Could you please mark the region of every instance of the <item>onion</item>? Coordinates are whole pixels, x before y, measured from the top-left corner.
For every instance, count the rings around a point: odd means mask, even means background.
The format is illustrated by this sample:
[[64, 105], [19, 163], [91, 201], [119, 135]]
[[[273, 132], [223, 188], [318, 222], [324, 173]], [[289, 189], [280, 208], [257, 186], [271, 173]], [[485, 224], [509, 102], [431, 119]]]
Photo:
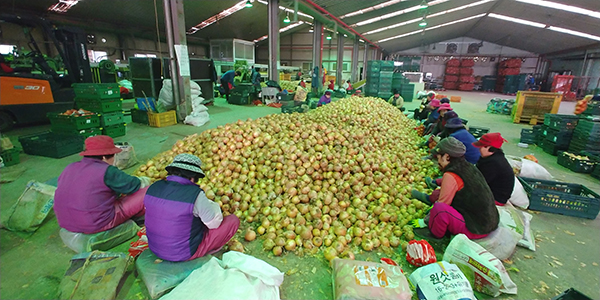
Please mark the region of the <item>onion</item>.
[[250, 229], [246, 231], [245, 238], [246, 241], [253, 241], [256, 237], [256, 232], [254, 232], [254, 231]]
[[281, 246], [277, 246], [273, 247], [272, 251], [275, 256], [280, 256], [282, 254], [283, 250]]

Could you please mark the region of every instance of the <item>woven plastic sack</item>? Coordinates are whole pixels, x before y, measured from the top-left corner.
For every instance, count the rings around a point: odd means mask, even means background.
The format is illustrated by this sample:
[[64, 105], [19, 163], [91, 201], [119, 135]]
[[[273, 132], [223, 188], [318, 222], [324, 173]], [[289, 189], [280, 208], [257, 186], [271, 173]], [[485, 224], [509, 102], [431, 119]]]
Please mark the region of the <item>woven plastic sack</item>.
[[84, 253], [74, 256], [71, 260], [70, 266], [66, 272], [60, 284], [59, 299], [115, 299], [119, 284], [129, 264], [129, 260], [126, 254], [122, 253], [104, 253], [95, 251], [90, 253]]
[[461, 67], [473, 67], [475, 63], [473, 59], [462, 59], [461, 62]]
[[523, 211], [519, 212], [523, 215], [524, 231], [523, 237], [522, 238], [518, 243], [517, 245], [528, 249], [532, 251], [536, 251], [535, 240], [533, 235], [531, 231], [530, 222], [531, 224], [532, 215], [526, 212]]
[[129, 220], [109, 230], [93, 234], [75, 233], [62, 228], [60, 230], [59, 234], [64, 244], [77, 253], [89, 252], [95, 250], [100, 250], [104, 251], [109, 250], [121, 244], [134, 237], [140, 228], [134, 221]]
[[509, 258], [514, 252], [518, 243], [522, 239], [524, 232], [524, 224], [520, 212], [513, 207], [509, 202], [504, 206], [497, 206], [498, 212], [499, 210], [500, 222], [498, 228], [484, 238], [475, 240], [474, 241], [496, 257], [501, 260]]
[[159, 297], [175, 287], [182, 282], [195, 270], [201, 267], [212, 258], [211, 254], [206, 256], [189, 261], [179, 262], [173, 262], [161, 260], [150, 250], [146, 250], [140, 254], [136, 261], [136, 268], [145, 284], [151, 297], [155, 299]]
[[520, 181], [516, 178], [515, 177], [515, 182], [512, 194], [508, 201], [509, 202], [515, 206], [525, 209], [527, 209], [530, 203], [529, 198]]
[[411, 299], [412, 295], [408, 282], [400, 267], [387, 264], [383, 264], [371, 262], [351, 260], [335, 258], [332, 262], [333, 291], [334, 299], [338, 300], [343, 299], [378, 299], [382, 300], [389, 299]]
[[446, 66], [449, 67], [456, 67], [460, 66], [460, 61], [457, 59], [451, 59], [447, 61]]
[[453, 90], [457, 89], [458, 84], [456, 83], [458, 82], [445, 82], [444, 81], [443, 86], [445, 89]]
[[115, 154], [114, 164], [113, 165], [122, 170], [129, 168], [137, 164], [138, 160], [135, 152], [134, 147], [127, 142], [119, 142], [114, 145], [122, 150], [120, 153]]
[[408, 245], [406, 251], [406, 259], [411, 265], [419, 267], [433, 263], [437, 261], [433, 247], [425, 240], [411, 240]]
[[459, 68], [457, 67], [452, 67], [448, 66], [447, 68], [446, 66], [446, 70], [445, 73], [448, 74], [452, 74], [454, 75], [459, 74]]
[[458, 86], [458, 89], [462, 91], [469, 91], [474, 89], [474, 84], [472, 83], [463, 83]]
[[495, 297], [501, 294], [499, 293], [517, 294], [517, 286], [510, 278], [501, 261], [478, 244], [470, 240], [463, 234], [456, 235], [447, 247], [444, 254], [443, 260], [457, 265], [470, 282], [473, 290]]
[[469, 67], [461, 67], [459, 73], [462, 75], [472, 75], [474, 72], [473, 68]]
[[419, 268], [412, 273], [409, 278], [411, 282], [417, 289], [417, 295], [419, 299], [435, 300], [476, 299], [470, 284], [466, 277], [456, 265], [443, 261], [427, 265]]
[[25, 190], [14, 205], [9, 209], [8, 216], [5, 222], [3, 222], [5, 227], [12, 231], [18, 231], [33, 232], [37, 230], [52, 208], [54, 200], [54, 195], [56, 187], [35, 181], [29, 181]]
[[458, 81], [459, 77], [455, 75], [446, 75], [444, 78], [445, 82], [454, 82]]
[[462, 83], [473, 83], [475, 80], [474, 76], [468, 75], [464, 75], [459, 77], [459, 81]]

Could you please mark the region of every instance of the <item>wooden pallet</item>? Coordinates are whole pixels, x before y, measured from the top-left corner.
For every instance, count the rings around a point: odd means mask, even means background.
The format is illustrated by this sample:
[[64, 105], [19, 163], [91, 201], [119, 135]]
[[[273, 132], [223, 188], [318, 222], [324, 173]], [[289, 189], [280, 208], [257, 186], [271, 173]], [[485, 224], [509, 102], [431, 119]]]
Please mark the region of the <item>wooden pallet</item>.
[[545, 113], [557, 113], [562, 99], [562, 95], [558, 93], [537, 92], [531, 91], [519, 91], [516, 98], [516, 102], [513, 107], [512, 113], [513, 123], [519, 123], [526, 122], [532, 124], [543, 123]]

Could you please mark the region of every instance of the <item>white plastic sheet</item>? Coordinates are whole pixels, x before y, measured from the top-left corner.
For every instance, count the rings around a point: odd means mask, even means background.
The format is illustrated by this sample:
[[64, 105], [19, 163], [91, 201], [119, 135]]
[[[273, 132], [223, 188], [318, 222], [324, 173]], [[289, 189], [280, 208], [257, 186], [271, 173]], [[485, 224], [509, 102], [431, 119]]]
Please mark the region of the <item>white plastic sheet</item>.
[[214, 257], [203, 266], [190, 274], [185, 280], [169, 293], [159, 299], [163, 300], [196, 299], [247, 299], [276, 300], [280, 299], [279, 292], [279, 287], [283, 282], [285, 275], [276, 268], [261, 260], [251, 256], [235, 251], [231, 251], [224, 254], [221, 262]]

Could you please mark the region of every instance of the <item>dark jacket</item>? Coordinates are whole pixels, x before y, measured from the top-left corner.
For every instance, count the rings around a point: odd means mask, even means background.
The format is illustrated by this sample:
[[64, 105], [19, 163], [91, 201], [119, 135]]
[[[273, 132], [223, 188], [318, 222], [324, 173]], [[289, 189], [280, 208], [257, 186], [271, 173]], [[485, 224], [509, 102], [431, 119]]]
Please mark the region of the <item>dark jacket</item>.
[[457, 210], [464, 218], [466, 227], [471, 233], [478, 234], [489, 234], [497, 228], [499, 223], [499, 214], [494, 202], [494, 197], [481, 172], [473, 165], [468, 162], [463, 158], [453, 159], [450, 164], [444, 169], [444, 172], [451, 172], [456, 174], [464, 181], [464, 187], [456, 193], [451, 206]]
[[512, 194], [514, 188], [515, 178], [512, 167], [506, 159], [503, 151], [499, 149], [492, 155], [488, 157], [481, 157], [476, 166], [483, 175], [494, 196], [495, 200], [500, 203], [505, 204]]
[[473, 135], [466, 130], [467, 129], [462, 128], [450, 134], [450, 136], [456, 138], [464, 144], [466, 148], [465, 159], [469, 162], [473, 164], [477, 163], [480, 157], [480, 152], [478, 148], [471, 144], [477, 141], [477, 140]]

